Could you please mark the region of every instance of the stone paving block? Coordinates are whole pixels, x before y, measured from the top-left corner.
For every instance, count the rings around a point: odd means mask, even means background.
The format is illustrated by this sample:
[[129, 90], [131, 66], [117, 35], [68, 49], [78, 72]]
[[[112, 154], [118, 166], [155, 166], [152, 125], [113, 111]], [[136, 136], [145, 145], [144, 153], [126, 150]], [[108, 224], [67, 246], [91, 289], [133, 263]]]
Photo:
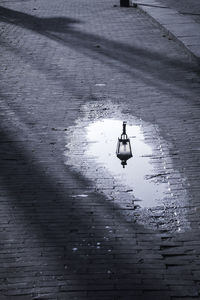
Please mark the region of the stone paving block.
[[160, 24], [164, 25], [171, 24], [175, 25], [186, 24], [190, 24], [191, 22], [192, 21], [188, 18], [184, 16], [183, 16], [178, 13], [174, 14], [176, 13], [168, 14], [170, 13], [165, 14], [163, 10], [163, 14], [159, 15], [160, 14], [156, 15], [155, 16], [157, 20], [158, 20]]
[[185, 286], [184, 289], [181, 289], [181, 288], [177, 286], [174, 286], [170, 288], [172, 292], [172, 296], [176, 296], [189, 297], [197, 297], [199, 296], [199, 292], [194, 289], [193, 288], [189, 286]]
[[146, 299], [150, 299], [154, 300], [152, 299], [157, 299], [157, 300], [163, 297], [163, 299], [168, 300], [172, 297], [170, 297], [170, 292], [169, 294], [166, 292], [162, 292], [150, 291], [145, 293], [147, 294], [143, 296], [145, 300]]
[[190, 47], [190, 48], [197, 57], [200, 57], [200, 49], [199, 45], [194, 45], [196, 44], [188, 46]]
[[200, 35], [200, 25], [193, 23], [190, 24], [183, 24], [179, 27], [175, 26], [172, 24], [166, 25], [166, 29], [168, 30], [176, 36], [179, 37], [185, 37], [190, 36], [188, 37], [195, 36], [199, 37]]
[[193, 19], [188, 16], [180, 14], [180, 13], [173, 9], [168, 7], [162, 7], [162, 3], [155, 3], [151, 1], [146, 4], [142, 5], [142, 3], [138, 3], [138, 7], [144, 12], [148, 14], [156, 23], [160, 25], [169, 36], [169, 37], [174, 39], [189, 53], [199, 61], [199, 55], [198, 51], [190, 47], [184, 40], [185, 37], [200, 37], [200, 25], [193, 20]]

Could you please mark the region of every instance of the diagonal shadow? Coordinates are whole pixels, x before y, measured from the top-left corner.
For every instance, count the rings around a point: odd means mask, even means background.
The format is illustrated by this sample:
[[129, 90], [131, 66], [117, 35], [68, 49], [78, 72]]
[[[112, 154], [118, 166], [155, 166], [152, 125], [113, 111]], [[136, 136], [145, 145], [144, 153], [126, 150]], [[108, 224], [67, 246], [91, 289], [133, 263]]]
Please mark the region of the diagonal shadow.
[[[142, 226], [126, 222], [125, 218], [121, 215], [115, 206], [103, 197], [90, 190], [90, 183], [68, 169], [64, 180], [68, 182], [68, 188], [65, 184], [61, 186], [59, 180], [53, 175], [47, 176], [39, 163], [35, 162], [32, 157], [14, 137], [1, 129], [0, 134], [0, 157], [1, 173], [0, 177], [4, 188], [8, 191], [7, 204], [12, 210], [12, 214], [16, 211], [14, 219], [8, 214], [10, 230], [14, 230], [11, 247], [16, 251], [23, 249], [22, 256], [18, 254], [18, 262], [8, 263], [9, 268], [4, 266], [2, 272], [11, 272], [1, 289], [6, 296], [13, 289], [10, 281], [14, 272], [14, 280], [21, 277], [24, 273], [29, 272], [37, 279], [38, 285], [46, 271], [52, 278], [54, 273], [59, 274], [52, 282], [56, 289], [60, 286], [61, 292], [82, 293], [80, 292], [95, 293], [109, 291], [118, 295], [135, 294], [136, 300], [143, 299], [137, 295], [144, 289], [141, 277], [141, 270], [145, 275], [145, 267], [148, 275], [151, 268], [150, 278], [155, 282], [150, 290], [159, 291], [168, 294], [168, 287], [161, 282], [156, 275], [157, 268], [164, 268], [163, 262], [158, 258], [148, 259], [148, 264], [144, 263], [143, 255], [137, 254], [137, 243], [135, 237], [136, 233], [153, 234]], [[71, 195], [81, 189], [88, 189], [89, 195], [86, 206], [77, 203]], [[123, 231], [130, 230], [131, 241], [128, 236], [117, 240], [113, 234], [109, 234], [105, 228], [105, 221], [112, 232], [117, 229]], [[154, 232], [151, 244], [152, 249], [157, 248], [160, 241]], [[36, 256], [34, 250], [35, 248], [42, 252], [47, 251], [45, 258]], [[20, 226], [25, 226], [27, 232], [19, 236]], [[107, 251], [116, 248], [117, 261], [114, 254]], [[23, 292], [29, 294], [32, 288], [27, 286]], [[95, 284], [101, 273], [101, 285]], [[131, 250], [128, 256], [123, 251], [127, 248]], [[40, 288], [35, 287], [35, 293], [42, 293]], [[22, 293], [20, 283], [16, 283], [19, 289], [18, 293]], [[100, 250], [97, 246], [100, 241], [102, 245]], [[78, 249], [77, 253], [73, 252], [71, 248]], [[102, 229], [95, 230], [95, 226]], [[108, 241], [103, 238], [109, 236]], [[144, 299], [151, 299], [150, 295]], [[94, 209], [95, 215], [91, 214]], [[35, 236], [38, 243], [35, 243]], [[58, 281], [61, 276], [61, 282]]]
[[[199, 74], [199, 69], [190, 63], [177, 60], [152, 51], [143, 49], [139, 47], [108, 40], [100, 36], [76, 30], [72, 25], [80, 22], [77, 20], [66, 18], [40, 18], [6, 8], [0, 6], [1, 20], [6, 23], [10, 23], [36, 32], [62, 44], [93, 58], [119, 69], [123, 72], [129, 73], [132, 76], [154, 86], [158, 86], [169, 93], [169, 89], [174, 94], [179, 94], [180, 90], [189, 92], [191, 88], [191, 82], [186, 77], [183, 81], [184, 72], [186, 76], [189, 71]], [[121, 63], [116, 63], [116, 61]]]
[[[5, 226], [9, 232], [14, 231], [14, 236], [10, 236], [12, 243], [8, 246], [9, 238], [3, 237], [2, 241], [6, 240], [4, 253], [9, 249], [15, 252], [24, 251], [18, 254], [18, 262], [8, 263], [1, 271], [9, 274], [1, 289], [6, 296], [13, 291], [13, 281], [19, 290], [14, 293], [22, 293], [19, 278], [23, 278], [22, 283], [26, 282], [25, 273], [28, 281], [30, 275], [34, 277], [33, 281], [29, 280], [23, 293], [30, 294], [33, 289], [31, 285], [35, 284], [34, 295], [43, 294], [40, 284], [46, 273], [57, 293], [77, 294], [87, 293], [88, 297], [93, 292], [93, 300], [100, 293], [108, 292], [112, 295], [127, 297], [131, 295], [137, 300], [145, 299], [156, 300], [169, 295], [169, 284], [165, 285], [162, 279], [165, 273], [165, 264], [160, 253], [161, 238], [157, 234], [135, 223], [126, 221], [118, 207], [90, 189], [90, 183], [79, 175], [67, 169], [64, 180], [67, 184], [60, 185], [60, 179], [53, 174], [46, 174], [40, 163], [34, 160], [31, 153], [25, 150], [24, 145], [17, 141], [17, 137], [1, 129], [0, 134], [0, 160], [1, 170], [0, 179], [9, 196], [5, 198], [9, 209], [7, 219], [9, 223]], [[73, 193], [81, 193], [83, 189], [89, 194], [86, 205], [73, 198]], [[144, 255], [143, 253], [145, 246], [139, 244], [140, 236], [144, 239], [143, 235], [151, 237], [147, 251]], [[147, 292], [161, 292], [159, 296], [149, 296]], [[25, 227], [27, 231], [20, 236], [20, 227]], [[101, 277], [101, 285], [96, 284]], [[105, 227], [109, 227], [110, 235]], [[5, 246], [1, 244], [1, 252]], [[100, 241], [101, 249], [97, 247]], [[150, 284], [145, 284], [145, 278]], [[60, 170], [59, 164], [56, 169]], [[51, 158], [48, 163], [51, 165]], [[1, 195], [1, 200], [5, 197]], [[73, 248], [78, 250], [73, 252]], [[119, 231], [116, 235], [115, 230]]]
[[[60, 266], [59, 271], [64, 275], [64, 281], [67, 281], [68, 276], [74, 273], [76, 278], [81, 283], [79, 291], [94, 290], [96, 280], [98, 280], [98, 276], [93, 274], [103, 274], [102, 284], [105, 284], [104, 288], [112, 292], [116, 289], [116, 284], [120, 287], [118, 294], [122, 292], [124, 297], [126, 290], [133, 291], [136, 289], [143, 290], [144, 287], [139, 274], [144, 273], [148, 273], [148, 267], [141, 262], [141, 268], [137, 266], [141, 257], [136, 253], [131, 254], [127, 260], [131, 265], [132, 269], [126, 278], [124, 275], [124, 264], [117, 265], [116, 261], [113, 256], [106, 255], [104, 250], [98, 250], [94, 248], [90, 251], [82, 246], [81, 250], [78, 255], [72, 252], [71, 240], [75, 246], [80, 245], [82, 241], [79, 235], [82, 229], [87, 238], [87, 242], [96, 244], [100, 239], [101, 241], [106, 233], [103, 229], [101, 235], [94, 227], [92, 230], [92, 222], [91, 211], [83, 208], [80, 211], [77, 206], [73, 207], [75, 199], [71, 197], [73, 190], [65, 187], [60, 188], [59, 182], [56, 178], [46, 175], [39, 165], [33, 163], [31, 153], [26, 153], [24, 149], [10, 136], [2, 130], [0, 139], [2, 144], [0, 156], [1, 158], [1, 178], [13, 199], [11, 204], [23, 210], [24, 220], [31, 226], [30, 234], [33, 229], [41, 242], [47, 242], [59, 249], [55, 259], [53, 256], [54, 264], [58, 264], [61, 266], [69, 265], [69, 270], [64, 270]], [[98, 214], [94, 216], [97, 222], [101, 226], [105, 225], [103, 217], [106, 214], [112, 215], [121, 228], [128, 227], [133, 235], [138, 232], [143, 232], [148, 233], [148, 230], [136, 224], [134, 226], [127, 223], [122, 216], [114, 212], [115, 207], [97, 194], [91, 192], [89, 198], [91, 204], [97, 202], [102, 204], [97, 210]], [[69, 21], [64, 29], [71, 32], [74, 47], [81, 44], [81, 51], [87, 51], [87, 49], [92, 48], [91, 53], [97, 53], [98, 57], [101, 50], [95, 50], [92, 44], [97, 42], [97, 38], [92, 35], [88, 36], [89, 41], [80, 42], [86, 34], [78, 32], [74, 35], [74, 30], [69, 30], [70, 26]], [[76, 189], [87, 187], [89, 183], [82, 178], [71, 172], [67, 169], [67, 178]], [[168, 287], [162, 285], [161, 280], [156, 279], [156, 270], [152, 269], [151, 278], [153, 283], [157, 284], [157, 289], [163, 290], [163, 295], [167, 293]], [[126, 237], [125, 239], [106, 244], [106, 248], [112, 246], [123, 250], [123, 247], [130, 244], [130, 240]], [[109, 46], [104, 55], [117, 60], [117, 57], [112, 55], [113, 45], [117, 46], [111, 42]], [[32, 18], [30, 24], [24, 27], [35, 31], [32, 27], [41, 28], [42, 24], [34, 24]], [[86, 282], [85, 282], [81, 274], [87, 271], [90, 275]], [[152, 258], [149, 263], [153, 265], [159, 264], [159, 260]], [[42, 30], [42, 34], [46, 35], [53, 39], [58, 38]], [[156, 238], [152, 240], [152, 248], [157, 246]], [[107, 269], [111, 269], [113, 273], [105, 275]], [[122, 252], [124, 251], [120, 251], [119, 259], [124, 259]], [[123, 53], [127, 53], [125, 48], [122, 45]], [[19, 27], [24, 22], [20, 18]], [[61, 25], [59, 31], [55, 32], [62, 32], [63, 29]], [[102, 264], [99, 255], [104, 258]], [[64, 289], [67, 289], [65, 282], [63, 284]], [[106, 266], [102, 272], [102, 265]], [[66, 37], [63, 42], [67, 44]], [[115, 229], [115, 224], [110, 227]], [[148, 251], [153, 254], [153, 249]], [[37, 269], [42, 270], [41, 265]], [[54, 27], [58, 24], [56, 20]], [[125, 59], [126, 65], [129, 61]], [[77, 222], [70, 222], [75, 219]], [[129, 280], [132, 275], [132, 282]], [[90, 217], [86, 217], [89, 213]], [[148, 295], [147, 299], [151, 299]]]
[[3, 22], [17, 25], [18, 26], [31, 30], [38, 32], [48, 31], [59, 32], [64, 32], [69, 29], [72, 24], [80, 23], [79, 21], [72, 18], [61, 17], [49, 18], [40, 18], [24, 13], [0, 6], [0, 20]]
[[184, 12], [182, 12], [180, 11], [181, 14], [186, 15], [200, 16], [200, 13]]

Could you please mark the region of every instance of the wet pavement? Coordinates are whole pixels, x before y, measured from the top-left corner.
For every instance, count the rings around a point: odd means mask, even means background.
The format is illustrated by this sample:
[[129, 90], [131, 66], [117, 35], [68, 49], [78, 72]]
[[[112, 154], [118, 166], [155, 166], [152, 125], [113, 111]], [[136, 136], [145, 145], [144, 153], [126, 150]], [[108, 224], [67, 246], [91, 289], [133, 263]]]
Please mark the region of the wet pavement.
[[[1, 52], [0, 61], [3, 69], [0, 80], [1, 89], [0, 184], [0, 232], [1, 236], [0, 249], [1, 268], [0, 273], [0, 300], [16, 300], [45, 299], [51, 300], [82, 299], [188, 300], [200, 298], [199, 282], [200, 274], [199, 264], [200, 248], [199, 217], [200, 210], [199, 191], [199, 153], [200, 149], [199, 128], [199, 99], [200, 91], [199, 68], [195, 61], [190, 61], [183, 48], [167, 37], [157, 25], [137, 9], [118, 7], [118, 2], [110, 0], [92, 1], [37, 0], [33, 1], [4, 1], [0, 9]], [[130, 139], [133, 157], [128, 160], [124, 169], [116, 155], [117, 142], [122, 130], [122, 122], [127, 120], [127, 133]]]
[[[121, 209], [129, 211], [129, 215], [140, 224], [144, 224], [148, 227], [157, 228], [158, 224], [149, 220], [152, 218], [151, 209], [158, 207], [171, 210], [171, 215], [166, 214], [162, 227], [169, 229], [168, 221], [171, 221], [170, 230], [177, 232], [183, 231], [189, 228], [185, 213], [182, 208], [188, 204], [187, 189], [183, 187], [185, 182], [185, 178], [178, 170], [174, 169], [172, 160], [169, 151], [171, 145], [168, 141], [163, 139], [159, 134], [157, 126], [143, 121], [127, 113], [123, 114], [118, 106], [113, 103], [109, 103], [101, 101], [100, 108], [100, 113], [98, 105], [91, 103], [86, 104], [82, 109], [83, 117], [76, 120], [75, 126], [70, 126], [66, 132], [66, 151], [64, 152], [66, 165], [81, 174], [91, 182], [91, 186], [99, 193], [104, 194], [108, 200], [112, 202]], [[131, 141], [132, 157], [127, 161], [127, 165], [123, 168], [120, 161], [117, 157], [116, 150], [118, 138], [121, 135], [123, 120], [127, 119], [127, 134]], [[173, 186], [173, 177], [176, 173], [176, 187]], [[175, 219], [172, 211], [175, 206], [177, 210]], [[85, 197], [89, 195], [82, 194], [75, 197]], [[171, 168], [167, 167], [171, 163]]]

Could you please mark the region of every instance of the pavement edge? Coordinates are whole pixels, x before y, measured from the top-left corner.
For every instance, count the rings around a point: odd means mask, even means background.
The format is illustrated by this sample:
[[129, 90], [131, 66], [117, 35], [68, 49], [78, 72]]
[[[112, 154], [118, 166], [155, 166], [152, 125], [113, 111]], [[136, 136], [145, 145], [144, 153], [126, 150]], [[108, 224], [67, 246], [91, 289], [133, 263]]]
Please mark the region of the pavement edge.
[[200, 65], [200, 24], [196, 23], [193, 19], [187, 16], [182, 15], [177, 11], [173, 9], [168, 7], [157, 1], [152, 0], [144, 1], [140, 2], [136, 0], [130, 0], [130, 6], [137, 8], [144, 13], [150, 16], [153, 21], [157, 23], [159, 26], [166, 34], [168, 36], [179, 44], [186, 52], [191, 60], [196, 60]]

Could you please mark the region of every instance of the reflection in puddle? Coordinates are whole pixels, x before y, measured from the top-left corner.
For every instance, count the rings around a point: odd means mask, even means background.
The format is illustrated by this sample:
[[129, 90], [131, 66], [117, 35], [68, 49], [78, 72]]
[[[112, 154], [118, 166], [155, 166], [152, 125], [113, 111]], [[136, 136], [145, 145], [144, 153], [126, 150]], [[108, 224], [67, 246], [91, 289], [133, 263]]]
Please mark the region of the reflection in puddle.
[[124, 121], [123, 124], [123, 131], [121, 135], [122, 136], [118, 138], [118, 140], [116, 152], [117, 157], [121, 160], [121, 164], [123, 167], [124, 169], [127, 164], [127, 160], [131, 158], [132, 157], [132, 153], [130, 140], [126, 132], [126, 123], [128, 123]]
[[152, 150], [150, 146], [146, 144], [140, 126], [131, 126], [127, 125], [127, 132], [130, 139], [131, 140], [132, 152], [133, 157], [128, 160], [126, 168], [123, 169], [120, 162], [115, 153], [118, 137], [122, 129], [122, 120], [103, 119], [94, 123], [92, 123], [86, 128], [87, 132], [86, 139], [89, 143], [89, 147], [85, 154], [89, 157], [95, 157], [96, 162], [106, 168], [107, 172], [111, 174], [118, 182], [126, 187], [126, 191], [134, 195], [135, 198], [142, 200], [139, 205], [145, 207], [149, 207], [158, 205], [157, 200], [163, 199], [168, 191], [168, 187], [166, 183], [162, 183], [157, 184], [154, 182], [147, 179], [149, 175], [154, 173], [153, 167], [150, 161], [150, 157], [152, 156]]

